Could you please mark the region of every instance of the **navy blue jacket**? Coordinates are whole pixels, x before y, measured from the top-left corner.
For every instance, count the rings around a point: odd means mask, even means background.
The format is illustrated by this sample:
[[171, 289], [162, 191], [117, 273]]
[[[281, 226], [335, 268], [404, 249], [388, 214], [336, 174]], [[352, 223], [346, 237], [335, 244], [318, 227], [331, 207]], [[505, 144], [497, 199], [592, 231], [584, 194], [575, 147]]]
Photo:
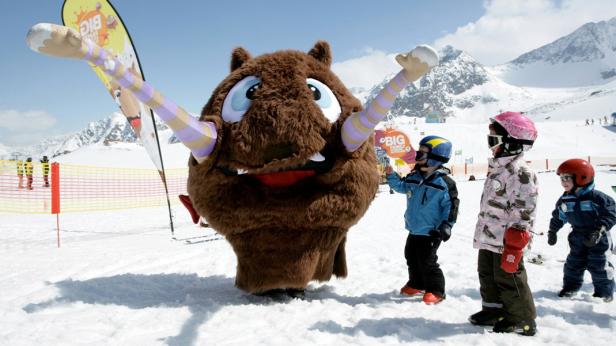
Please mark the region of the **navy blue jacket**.
[[404, 215], [405, 221], [405, 227], [412, 235], [427, 235], [430, 231], [435, 229], [442, 223], [448, 223], [451, 227], [456, 222], [459, 202], [458, 198], [458, 194], [455, 182], [448, 176], [449, 170], [445, 168], [440, 168], [425, 178], [420, 172], [414, 171], [404, 178], [395, 173], [387, 175], [387, 181], [389, 185], [394, 191], [406, 194], [407, 198], [407, 208]]
[[559, 231], [566, 222], [570, 223], [575, 231], [587, 233], [600, 229], [602, 225], [609, 231], [616, 223], [616, 208], [614, 200], [609, 196], [602, 192], [594, 189], [594, 183], [574, 193], [565, 192], [556, 203], [556, 207], [552, 213], [552, 218], [550, 222], [550, 230]]

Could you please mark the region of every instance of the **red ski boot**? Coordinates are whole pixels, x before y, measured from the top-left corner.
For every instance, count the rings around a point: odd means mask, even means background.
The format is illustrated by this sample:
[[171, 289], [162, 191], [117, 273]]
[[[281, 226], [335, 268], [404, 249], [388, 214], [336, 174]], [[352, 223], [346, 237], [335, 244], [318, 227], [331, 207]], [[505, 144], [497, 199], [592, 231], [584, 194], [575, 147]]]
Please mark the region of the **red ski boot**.
[[426, 292], [423, 297], [423, 302], [427, 304], [428, 305], [434, 305], [439, 303], [445, 299], [445, 297], [444, 295], [442, 296], [428, 292]]
[[422, 290], [416, 289], [411, 287], [407, 285], [406, 285], [400, 289], [400, 294], [403, 295], [413, 296], [417, 295], [422, 294], [425, 292]]

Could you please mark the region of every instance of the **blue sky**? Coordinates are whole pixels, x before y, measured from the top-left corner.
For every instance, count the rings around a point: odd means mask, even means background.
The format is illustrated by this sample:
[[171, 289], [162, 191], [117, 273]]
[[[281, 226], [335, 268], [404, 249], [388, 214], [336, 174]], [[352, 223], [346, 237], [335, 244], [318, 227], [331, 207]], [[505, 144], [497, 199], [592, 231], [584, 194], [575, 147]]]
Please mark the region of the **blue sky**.
[[[146, 79], [166, 95], [192, 113], [199, 113], [214, 87], [227, 75], [231, 49], [240, 45], [256, 55], [281, 49], [309, 50], [315, 41], [323, 39], [329, 42], [333, 50], [334, 70], [350, 86], [369, 84], [388, 72], [382, 61], [397, 52], [408, 51], [421, 42], [439, 46], [450, 44], [467, 51], [486, 64], [502, 63], [568, 33], [585, 22], [602, 20], [616, 16], [616, 1], [598, 0], [490, 0], [444, 0], [422, 1], [401, 0], [375, 1], [333, 1], [329, 0], [293, 1], [287, 0], [237, 1], [183, 1], [111, 0], [126, 24], [136, 46]], [[30, 51], [25, 42], [26, 33], [31, 26], [40, 22], [61, 23], [60, 14], [63, 0], [0, 1], [1, 74], [5, 83], [0, 83], [0, 143], [7, 145], [29, 144], [49, 136], [80, 130], [89, 122], [102, 119], [117, 110], [116, 105], [86, 63], [43, 56]], [[529, 32], [520, 31], [513, 36], [508, 26], [526, 22]]]

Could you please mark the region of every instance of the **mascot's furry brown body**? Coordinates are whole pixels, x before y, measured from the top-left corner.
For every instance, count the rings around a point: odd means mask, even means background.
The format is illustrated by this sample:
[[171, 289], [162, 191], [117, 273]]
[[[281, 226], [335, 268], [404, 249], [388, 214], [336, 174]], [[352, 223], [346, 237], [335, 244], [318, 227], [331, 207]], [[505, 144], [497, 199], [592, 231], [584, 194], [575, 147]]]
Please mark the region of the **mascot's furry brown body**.
[[403, 69], [387, 83], [364, 112], [360, 104], [330, 70], [331, 56], [328, 44], [320, 41], [306, 54], [298, 51], [282, 51], [253, 58], [240, 47], [232, 53], [231, 74], [217, 87], [198, 121], [128, 69], [111, 53], [82, 38], [76, 30], [42, 22], [32, 27], [26, 38], [30, 48], [42, 54], [89, 61], [157, 113], [191, 151], [188, 185], [190, 200], [198, 214], [202, 216], [231, 243], [238, 260], [236, 285], [249, 292], [258, 293], [274, 289], [303, 289], [310, 280], [326, 281], [333, 275], [346, 276], [345, 244], [347, 231], [366, 211], [377, 190], [378, 176], [371, 138], [374, 128], [382, 120], [398, 94], [409, 83], [418, 79], [438, 63], [438, 55], [428, 46], [418, 46], [408, 54], [395, 57]]
[[[261, 292], [278, 288], [304, 288], [310, 280], [326, 281], [333, 275], [346, 277], [345, 243], [347, 230], [365, 213], [377, 190], [378, 182], [375, 154], [370, 140], [352, 154], [346, 151], [341, 140], [340, 127], [349, 114], [361, 110], [361, 105], [330, 70], [331, 56], [328, 44], [320, 41], [308, 54], [296, 51], [283, 51], [252, 58], [240, 47], [233, 52], [230, 75], [218, 86], [203, 110], [201, 120], [216, 122], [219, 136], [215, 150], [207, 160], [200, 164], [191, 159], [188, 186], [189, 194], [196, 210], [231, 243], [238, 260], [236, 286], [250, 292]], [[259, 76], [261, 83], [253, 95], [251, 106], [239, 122], [227, 123], [221, 117], [223, 103], [232, 87], [248, 76]], [[331, 124], [315, 101], [315, 92], [307, 85], [306, 78], [313, 78], [329, 86], [340, 104], [341, 116]], [[286, 181], [294, 172], [312, 170], [317, 174], [296, 181]], [[311, 162], [309, 157], [320, 152], [324, 161]], [[252, 174], [237, 174], [247, 169]]]

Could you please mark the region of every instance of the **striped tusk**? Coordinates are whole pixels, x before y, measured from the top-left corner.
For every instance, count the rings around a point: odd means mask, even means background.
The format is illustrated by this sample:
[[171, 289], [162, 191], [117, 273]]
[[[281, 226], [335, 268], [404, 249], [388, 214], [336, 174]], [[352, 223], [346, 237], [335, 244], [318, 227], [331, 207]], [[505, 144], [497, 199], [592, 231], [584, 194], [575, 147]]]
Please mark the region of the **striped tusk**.
[[431, 47], [424, 45], [420, 45], [407, 54], [397, 56], [396, 60], [403, 66], [403, 70], [387, 83], [379, 93], [370, 103], [367, 108], [358, 113], [354, 113], [346, 119], [342, 126], [341, 133], [342, 140], [348, 152], [353, 152], [359, 148], [370, 136], [379, 122], [383, 120], [392, 106], [394, 101], [401, 91], [409, 84], [418, 79], [438, 64], [438, 55]]

